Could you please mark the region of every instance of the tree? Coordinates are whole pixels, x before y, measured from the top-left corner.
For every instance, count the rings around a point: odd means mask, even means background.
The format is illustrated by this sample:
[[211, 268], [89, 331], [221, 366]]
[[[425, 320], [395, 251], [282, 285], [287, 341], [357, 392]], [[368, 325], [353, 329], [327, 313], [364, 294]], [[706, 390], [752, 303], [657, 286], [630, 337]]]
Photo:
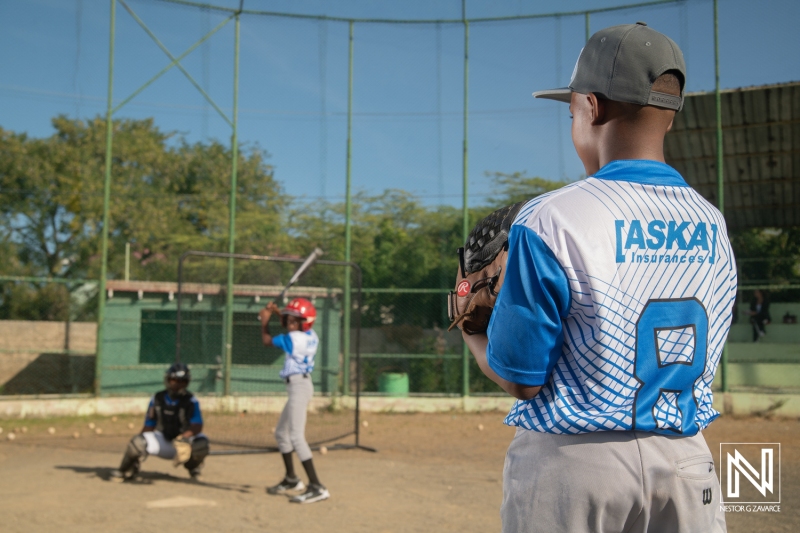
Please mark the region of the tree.
[[556, 190], [569, 183], [565, 181], [559, 181], [533, 176], [527, 176], [524, 171], [511, 173], [495, 172], [487, 172], [486, 176], [491, 178], [494, 188], [498, 191], [496, 195], [489, 198], [489, 205], [498, 208], [533, 198], [542, 194]]
[[[189, 144], [174, 134], [160, 131], [151, 119], [141, 120], [122, 119], [114, 121], [109, 237], [109, 278], [123, 276], [125, 243], [131, 242], [134, 253], [133, 276], [138, 279], [175, 279], [178, 255], [189, 249], [227, 250], [231, 150], [217, 142]], [[100, 246], [105, 168], [105, 121], [99, 117], [88, 121], [72, 120], [62, 116], [53, 119], [54, 135], [40, 140], [0, 129], [0, 243], [13, 243], [13, 260], [5, 259], [2, 274], [75, 278], [96, 278], [100, 271]], [[262, 251], [264, 241], [281, 248], [283, 236], [279, 228], [285, 200], [262, 150], [255, 148], [240, 151], [237, 187], [237, 248], [243, 251]]]
[[[800, 280], [800, 227], [781, 228], [761, 228], [732, 231], [730, 237], [737, 264], [739, 286], [795, 284]], [[795, 290], [772, 290], [770, 296], [771, 301], [797, 301], [800, 291]]]

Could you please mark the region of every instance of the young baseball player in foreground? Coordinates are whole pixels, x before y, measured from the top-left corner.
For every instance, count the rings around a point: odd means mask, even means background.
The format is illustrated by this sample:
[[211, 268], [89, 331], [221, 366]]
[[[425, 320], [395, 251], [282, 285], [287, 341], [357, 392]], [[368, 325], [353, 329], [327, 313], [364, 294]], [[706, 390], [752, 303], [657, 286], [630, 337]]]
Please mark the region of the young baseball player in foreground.
[[[308, 405], [313, 395], [313, 386], [311, 375], [319, 342], [319, 338], [312, 328], [316, 315], [316, 310], [309, 300], [302, 298], [295, 298], [281, 311], [274, 302], [266, 306], [259, 314], [262, 326], [262, 341], [265, 346], [276, 346], [285, 352], [285, 364], [279, 376], [286, 381], [288, 399], [275, 430], [275, 437], [284, 462], [286, 471], [284, 479], [276, 485], [267, 489], [268, 493], [273, 495], [306, 489], [303, 493], [293, 496], [289, 501], [296, 503], [313, 503], [330, 498], [328, 490], [319, 481], [313, 464], [312, 453], [304, 435], [306, 423]], [[280, 312], [282, 324], [289, 333], [271, 336], [268, 325], [271, 315]], [[307, 488], [295, 473], [292, 457], [292, 451], [296, 452], [309, 478], [309, 484]]]
[[[711, 386], [730, 325], [736, 285], [736, 270], [723, 216], [664, 161], [663, 140], [683, 102], [686, 72], [683, 56], [675, 42], [642, 23], [607, 28], [594, 34], [581, 52], [569, 87], [534, 93], [535, 97], [559, 100], [570, 105], [573, 141], [588, 178], [489, 216], [487, 231], [479, 224], [464, 248], [456, 293], [451, 296], [454, 318], [483, 372], [518, 400], [504, 422], [518, 429], [506, 455], [501, 513], [504, 532], [723, 532], [726, 528], [712, 456], [701, 433], [719, 414], [712, 407]], [[486, 332], [481, 332], [480, 298], [496, 300]], [[497, 258], [507, 260], [498, 271]]]
[[140, 470], [141, 462], [151, 455], [173, 460], [176, 467], [182, 463], [193, 479], [199, 479], [204, 460], [209, 451], [209, 441], [202, 433], [203, 421], [198, 400], [187, 389], [191, 379], [190, 369], [184, 364], [175, 362], [167, 371], [165, 375], [166, 389], [155, 394], [150, 401], [143, 428], [140, 433], [132, 438], [127, 447], [119, 469], [112, 472], [112, 478], [120, 480], [134, 479]]

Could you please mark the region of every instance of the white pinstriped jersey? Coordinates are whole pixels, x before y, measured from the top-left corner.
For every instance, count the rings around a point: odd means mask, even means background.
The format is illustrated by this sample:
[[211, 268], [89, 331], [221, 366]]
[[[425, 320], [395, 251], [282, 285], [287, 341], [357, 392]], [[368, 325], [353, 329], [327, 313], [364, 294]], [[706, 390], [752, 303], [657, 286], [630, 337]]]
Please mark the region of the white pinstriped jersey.
[[540, 393], [529, 401], [516, 401], [505, 423], [540, 432], [571, 433], [633, 429], [666, 434], [694, 435], [719, 415], [712, 407], [711, 385], [730, 325], [736, 286], [736, 269], [724, 221], [719, 211], [686, 184], [675, 170], [661, 162], [638, 161], [612, 161], [594, 176], [529, 201], [520, 211], [510, 232], [507, 273], [489, 327], [488, 363], [502, 378], [524, 385], [544, 385]]

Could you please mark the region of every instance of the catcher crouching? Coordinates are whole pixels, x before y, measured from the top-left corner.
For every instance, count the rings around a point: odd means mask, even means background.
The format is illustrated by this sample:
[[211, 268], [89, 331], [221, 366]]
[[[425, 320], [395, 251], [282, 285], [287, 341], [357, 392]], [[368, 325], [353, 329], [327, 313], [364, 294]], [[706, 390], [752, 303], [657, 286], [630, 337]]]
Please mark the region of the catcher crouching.
[[184, 363], [174, 363], [165, 374], [166, 389], [155, 394], [150, 401], [143, 428], [140, 433], [133, 437], [128, 444], [119, 469], [112, 472], [112, 479], [123, 481], [134, 479], [139, 472], [142, 462], [150, 455], [172, 460], [176, 468], [182, 464], [192, 478], [196, 480], [200, 476], [204, 460], [209, 452], [209, 442], [206, 436], [202, 434], [203, 422], [199, 402], [187, 388], [191, 378], [190, 370]]

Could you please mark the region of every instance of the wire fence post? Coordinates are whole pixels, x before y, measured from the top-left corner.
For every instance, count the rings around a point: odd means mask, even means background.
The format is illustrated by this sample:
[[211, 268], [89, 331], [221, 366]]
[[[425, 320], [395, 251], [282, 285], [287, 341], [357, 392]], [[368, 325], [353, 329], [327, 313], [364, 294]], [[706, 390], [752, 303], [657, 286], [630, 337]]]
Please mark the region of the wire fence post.
[[590, 38], [591, 34], [590, 27], [590, 12], [586, 11], [588, 12], [585, 12], [585, 41], [588, 42]]
[[[718, 208], [724, 219], [724, 180], [723, 167], [724, 163], [722, 121], [722, 112], [720, 86], [719, 61], [718, 5], [718, 0], [714, 0], [714, 30], [715, 94], [716, 116], [716, 152]], [[728, 355], [727, 338], [723, 346], [721, 361], [721, 369], [722, 389], [723, 393], [728, 392], [729, 388], [728, 371]]]
[[[463, 174], [462, 178], [463, 182], [463, 196], [462, 207], [463, 225], [462, 232], [464, 243], [467, 239], [469, 234], [468, 189], [468, 99], [469, 77], [469, 22], [466, 18], [466, 9], [465, 0], [462, 0], [462, 14], [464, 26], [464, 74], [463, 89], [464, 93], [463, 104], [463, 136]], [[462, 396], [469, 396], [469, 366], [471, 355], [466, 343], [462, 343]]]
[[98, 290], [98, 306], [94, 390], [96, 396], [101, 396], [102, 359], [106, 296], [106, 281], [107, 275], [110, 198], [113, 128], [112, 113], [114, 52], [115, 34], [115, 18], [116, 0], [110, 0], [109, 68], [106, 125], [105, 170], [103, 205], [103, 217], [101, 243], [101, 269]]
[[[238, 158], [238, 93], [239, 71], [240, 33], [240, 13], [236, 13], [235, 21], [234, 72], [233, 81], [232, 152], [229, 219], [229, 234], [228, 253], [232, 255], [235, 251], [235, 221], [236, 205]], [[224, 396], [230, 395], [231, 391], [232, 348], [233, 330], [233, 302], [234, 262], [233, 257], [228, 257], [228, 265], [226, 295], [225, 326], [224, 334], [225, 338], [224, 373]]]
[[[345, 206], [345, 262], [351, 263], [351, 212], [352, 208], [351, 199], [352, 126], [353, 64], [354, 32], [354, 22], [349, 21], [349, 34], [348, 85], [347, 130], [346, 159], [346, 183]], [[350, 387], [350, 331], [352, 306], [351, 301], [351, 276], [352, 272], [348, 270], [345, 275], [344, 284], [343, 307], [344, 332], [343, 339], [343, 395], [349, 395]]]

